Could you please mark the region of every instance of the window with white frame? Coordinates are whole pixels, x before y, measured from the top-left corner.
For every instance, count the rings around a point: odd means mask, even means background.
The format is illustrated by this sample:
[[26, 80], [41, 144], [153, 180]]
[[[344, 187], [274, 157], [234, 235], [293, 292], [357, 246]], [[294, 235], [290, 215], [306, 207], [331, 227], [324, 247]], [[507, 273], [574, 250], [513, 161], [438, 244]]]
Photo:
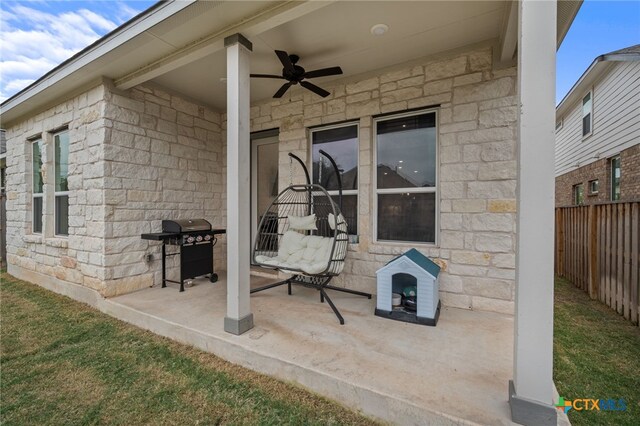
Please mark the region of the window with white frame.
[[358, 229], [358, 124], [350, 123], [313, 129], [311, 133], [312, 153], [312, 182], [324, 186], [337, 204], [339, 200], [338, 191], [338, 179], [332, 166], [326, 157], [320, 154], [320, 149], [329, 154], [335, 161], [338, 167], [342, 183], [343, 192], [342, 201], [342, 213], [347, 223], [349, 234], [357, 235]]
[[375, 128], [376, 136], [376, 240], [381, 241], [394, 241], [428, 243], [436, 243], [437, 203], [437, 144], [436, 111], [425, 112], [388, 117], [377, 119]]
[[54, 137], [54, 165], [55, 187], [54, 191], [55, 201], [54, 222], [55, 220], [55, 234], [64, 236], [68, 235], [68, 213], [69, 207], [68, 176], [69, 138], [68, 131], [64, 130], [53, 135]]
[[575, 184], [573, 187], [573, 197], [574, 205], [583, 205], [584, 203], [584, 188], [582, 183], [578, 183], [580, 184]]
[[593, 117], [592, 110], [593, 105], [592, 92], [590, 92], [582, 99], [582, 133], [583, 137], [589, 136], [592, 132]]
[[616, 201], [620, 200], [621, 190], [620, 192], [621, 165], [620, 156], [617, 156], [610, 159], [610, 163], [611, 187], [611, 200]]
[[591, 195], [595, 195], [598, 194], [599, 190], [599, 181], [600, 180], [597, 179], [589, 181], [589, 192]]
[[44, 186], [42, 169], [43, 163], [43, 155], [44, 145], [42, 139], [39, 139], [31, 142], [32, 150], [32, 233], [42, 233], [43, 221], [43, 200]]

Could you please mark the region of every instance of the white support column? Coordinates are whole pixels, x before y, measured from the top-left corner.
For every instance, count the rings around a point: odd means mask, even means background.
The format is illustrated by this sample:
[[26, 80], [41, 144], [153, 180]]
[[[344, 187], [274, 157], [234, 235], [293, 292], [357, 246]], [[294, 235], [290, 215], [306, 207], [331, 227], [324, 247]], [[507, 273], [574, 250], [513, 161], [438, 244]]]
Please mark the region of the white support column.
[[555, 192], [554, 161], [555, 129], [556, 1], [520, 0], [518, 26], [518, 91], [520, 99], [519, 123], [518, 214], [515, 309], [514, 361], [514, 379], [510, 383], [509, 396], [513, 421], [527, 425], [556, 425], [557, 410], [553, 407], [553, 300], [554, 278], [554, 196]]
[[227, 314], [224, 320], [224, 330], [235, 335], [242, 334], [253, 327], [253, 315], [250, 310], [250, 182], [250, 53], [253, 45], [239, 33], [225, 38], [225, 45], [227, 52]]

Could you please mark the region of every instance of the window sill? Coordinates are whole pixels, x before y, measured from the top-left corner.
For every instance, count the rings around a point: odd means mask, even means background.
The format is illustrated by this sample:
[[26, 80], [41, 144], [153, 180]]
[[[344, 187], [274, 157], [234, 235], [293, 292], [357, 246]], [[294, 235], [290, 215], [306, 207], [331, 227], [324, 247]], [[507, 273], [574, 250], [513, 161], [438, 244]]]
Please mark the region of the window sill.
[[37, 243], [39, 244], [43, 242], [43, 236], [39, 234], [30, 234], [22, 236], [23, 242], [28, 243]]
[[373, 241], [372, 245], [386, 246], [409, 247], [435, 248], [439, 248], [439, 245], [435, 243], [420, 242], [394, 241], [390, 241], [383, 240], [379, 241]]
[[60, 236], [55, 236], [57, 237], [48, 238], [45, 240], [45, 244], [52, 247], [63, 248], [68, 248], [68, 239], [64, 237]]

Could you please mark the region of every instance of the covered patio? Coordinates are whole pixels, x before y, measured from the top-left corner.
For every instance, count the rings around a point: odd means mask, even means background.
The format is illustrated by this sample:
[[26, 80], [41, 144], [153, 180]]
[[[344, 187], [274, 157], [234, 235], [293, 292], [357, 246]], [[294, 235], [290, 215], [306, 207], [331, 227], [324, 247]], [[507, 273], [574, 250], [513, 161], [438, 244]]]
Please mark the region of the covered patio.
[[[513, 316], [444, 307], [437, 328], [383, 319], [373, 316], [376, 301], [335, 292], [330, 294], [344, 315], [347, 325], [340, 326], [329, 307], [320, 303], [317, 291], [295, 286], [291, 297], [284, 286], [252, 297], [252, 310], [256, 327], [239, 336], [223, 332], [227, 279], [223, 274], [219, 282], [212, 284], [206, 279], [194, 280], [195, 285], [177, 297], [177, 286], [151, 288], [106, 300], [101, 307], [105, 312], [150, 331], [197, 347], [254, 370], [296, 383], [372, 416], [397, 424], [510, 424], [509, 405], [505, 397], [506, 383], [512, 375]], [[264, 285], [273, 279], [253, 275], [251, 279], [251, 287]]]
[[[261, 372], [295, 382], [368, 414], [397, 424], [510, 424], [555, 425], [562, 417], [553, 405], [553, 255], [555, 51], [579, 7], [580, 1], [373, 2], [323, 1], [252, 2], [161, 2], [142, 19], [129, 23], [57, 74], [28, 90], [40, 93], [40, 107], [85, 85], [93, 91], [72, 103], [65, 123], [37, 122], [46, 136], [57, 126], [67, 125], [76, 141], [69, 158], [84, 167], [70, 167], [70, 228], [68, 240], [30, 234], [29, 201], [14, 208], [25, 212], [12, 229], [16, 237], [10, 252], [9, 273], [90, 303], [115, 317]], [[259, 211], [258, 182], [273, 196], [302, 176], [289, 168], [289, 152], [311, 165], [315, 162], [313, 134], [347, 125], [355, 130], [345, 143], [351, 155], [345, 166], [353, 181], [350, 244], [344, 271], [331, 284], [375, 294], [375, 271], [413, 246], [442, 266], [439, 286], [442, 311], [436, 328], [374, 317], [376, 300], [335, 292], [329, 294], [347, 321], [341, 326], [315, 290], [295, 287], [292, 297], [282, 287], [251, 295], [250, 290], [272, 279], [252, 274], [251, 255]], [[191, 219], [203, 217], [227, 232], [216, 249], [216, 271], [226, 271], [215, 285], [202, 278], [184, 292], [160, 287], [160, 245], [139, 239], [142, 233], [157, 231], [163, 219]], [[290, 52], [309, 70], [341, 66], [341, 77], [316, 80], [328, 92], [326, 98], [294, 86], [283, 96], [272, 98], [283, 81], [251, 80], [251, 73], [285, 74], [273, 50]], [[407, 130], [421, 129], [419, 148], [394, 155], [404, 136], [394, 139], [383, 162], [379, 124], [389, 122], [389, 134], [405, 132], [403, 119], [426, 118]], [[258, 150], [256, 133], [269, 140], [273, 170], [257, 179], [252, 149]], [[431, 172], [427, 179], [378, 186], [380, 178], [416, 160], [408, 175]], [[18, 128], [12, 143], [26, 165], [32, 131]], [[11, 100], [13, 121], [30, 112], [27, 92]], [[14, 167], [11, 178], [28, 194], [24, 168]], [[424, 197], [413, 208], [409, 195]], [[49, 264], [42, 265], [44, 243]]]

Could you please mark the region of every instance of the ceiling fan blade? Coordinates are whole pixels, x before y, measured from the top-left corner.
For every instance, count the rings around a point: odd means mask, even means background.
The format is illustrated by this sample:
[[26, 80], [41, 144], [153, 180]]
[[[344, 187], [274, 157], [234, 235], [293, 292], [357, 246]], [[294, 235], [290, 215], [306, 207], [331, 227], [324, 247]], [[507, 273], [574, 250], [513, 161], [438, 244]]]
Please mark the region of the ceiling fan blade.
[[331, 68], [326, 68], [307, 72], [305, 73], [304, 78], [312, 78], [328, 76], [339, 75], [343, 73], [342, 69], [339, 67], [329, 67]]
[[283, 96], [285, 92], [286, 92], [293, 83], [291, 82], [287, 82], [275, 93], [273, 97], [275, 98], [279, 98]]
[[250, 74], [250, 77], [255, 78], [267, 78], [280, 79], [284, 79], [284, 77], [278, 75], [262, 74]]
[[309, 82], [305, 81], [301, 81], [300, 83], [302, 86], [315, 93], [322, 97], [326, 97], [331, 93]]
[[290, 73], [294, 73], [295, 69], [293, 64], [289, 56], [286, 51], [275, 50], [275, 52], [281, 62], [282, 63], [285, 70]]

